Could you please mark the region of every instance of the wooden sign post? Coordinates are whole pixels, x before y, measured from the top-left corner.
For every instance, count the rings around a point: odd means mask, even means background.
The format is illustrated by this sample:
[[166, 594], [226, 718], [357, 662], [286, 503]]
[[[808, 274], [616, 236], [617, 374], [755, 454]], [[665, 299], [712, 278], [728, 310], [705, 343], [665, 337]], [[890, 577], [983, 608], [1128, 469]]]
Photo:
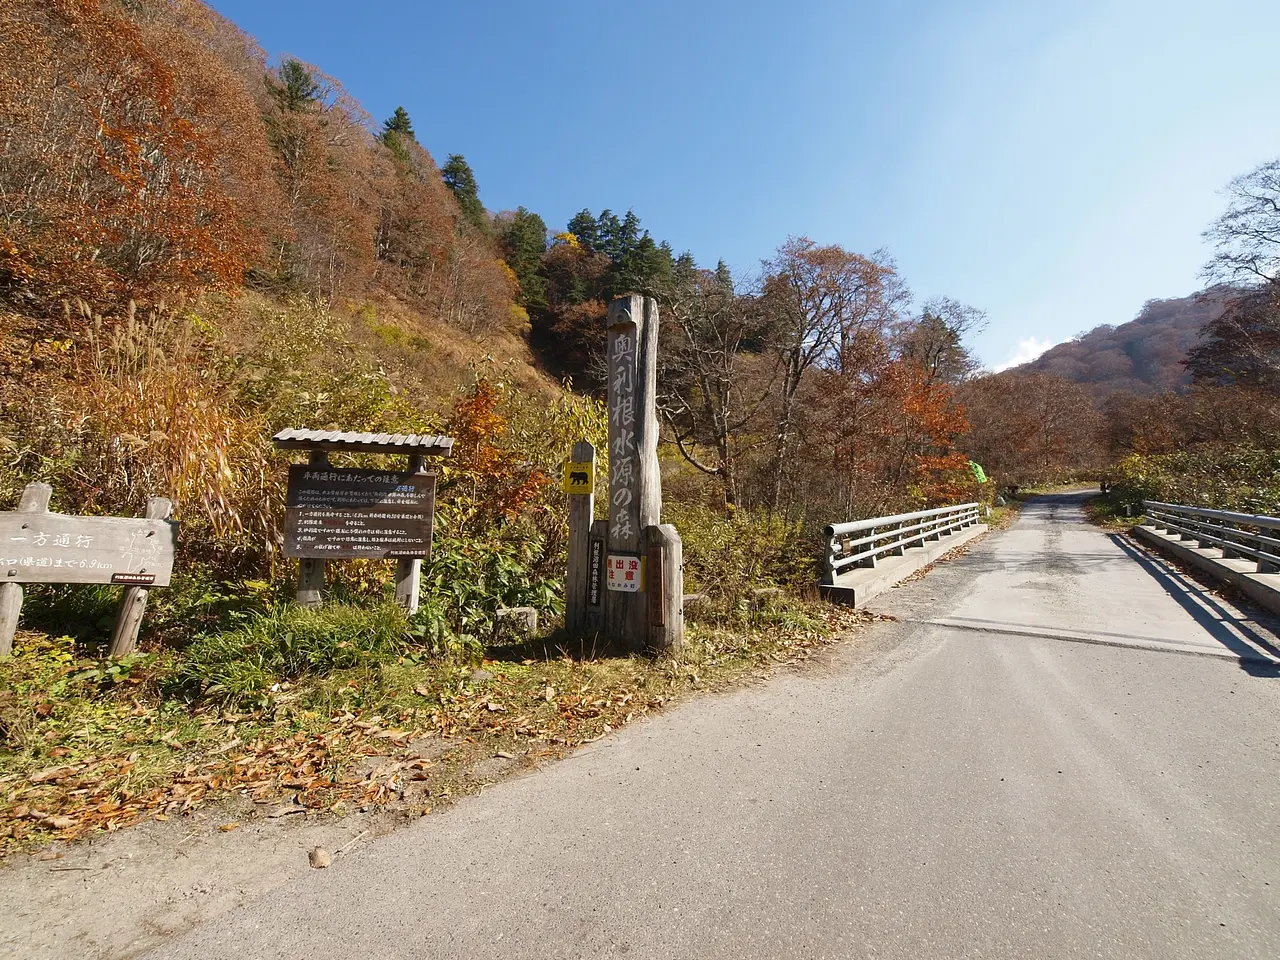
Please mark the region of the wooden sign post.
[[657, 381], [658, 311], [655, 300], [632, 294], [615, 299], [609, 307], [607, 349], [608, 370], [609, 484], [605, 606], [603, 624], [606, 635], [630, 653], [653, 647], [664, 650], [677, 646], [682, 638], [682, 628], [678, 639], [664, 629], [652, 633], [652, 593], [663, 584], [669, 567], [679, 574], [681, 565], [665, 553], [660, 564], [646, 562], [646, 530], [661, 523], [661, 480], [657, 452], [659, 433], [656, 405]]
[[122, 656], [133, 651], [151, 587], [168, 585], [171, 579], [178, 525], [170, 519], [173, 504], [167, 499], [155, 498], [148, 501], [145, 518], [71, 516], [47, 511], [53, 488], [41, 482], [26, 485], [17, 512], [0, 512], [0, 656], [9, 656], [23, 600], [22, 583], [109, 584], [125, 586], [111, 635], [110, 656]]
[[657, 314], [656, 302], [634, 294], [613, 300], [608, 312], [607, 359], [608, 364], [609, 488], [605, 631], [609, 638], [631, 653], [647, 647], [648, 622], [646, 600], [640, 593], [644, 577], [641, 538], [645, 526], [658, 523], [660, 511], [657, 456], [656, 383]]
[[[591, 533], [594, 510], [594, 477], [596, 452], [593, 444], [583, 439], [574, 445], [570, 461], [565, 467], [564, 487], [569, 499], [569, 528], [566, 609], [566, 629], [571, 635], [580, 636], [588, 631], [589, 610], [592, 606], [599, 607], [599, 591], [603, 588], [598, 579], [594, 586], [596, 601], [592, 603], [592, 582], [591, 571], [595, 561], [603, 562], [602, 543], [593, 544]], [[600, 557], [593, 556], [593, 548]]]
[[[277, 448], [308, 450], [309, 464], [289, 467], [284, 555], [300, 559], [296, 602], [305, 607], [322, 605], [326, 563], [331, 559], [367, 557], [398, 559], [395, 590], [396, 599], [411, 615], [418, 608], [422, 560], [431, 558], [436, 473], [423, 467], [425, 456], [448, 457], [455, 442], [449, 437], [292, 430], [284, 430], [273, 439]], [[327, 457], [330, 452], [400, 454], [408, 456], [408, 471], [335, 469]]]
[[684, 637], [682, 545], [673, 525], [660, 525], [661, 481], [658, 458], [657, 377], [658, 313], [656, 301], [634, 294], [615, 299], [609, 307], [607, 345], [608, 489], [604, 498], [607, 519], [593, 520], [593, 483], [595, 448], [585, 440], [574, 445], [562, 487], [569, 496], [570, 523], [566, 585], [566, 631], [575, 638], [601, 633], [607, 642], [626, 652], [653, 651], [672, 652], [679, 650]]

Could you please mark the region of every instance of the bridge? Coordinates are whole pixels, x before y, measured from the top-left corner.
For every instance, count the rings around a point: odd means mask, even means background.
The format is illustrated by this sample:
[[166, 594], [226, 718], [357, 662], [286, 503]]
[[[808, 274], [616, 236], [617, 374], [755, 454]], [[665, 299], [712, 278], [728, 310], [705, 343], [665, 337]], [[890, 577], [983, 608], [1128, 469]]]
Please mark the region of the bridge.
[[154, 957], [386, 957], [907, 958], [1007, 957], [1256, 958], [1280, 956], [1280, 645], [1273, 620], [1188, 576], [1173, 563], [1084, 521], [1081, 493], [1031, 500], [1011, 528], [972, 544], [968, 552], [870, 602], [884, 618], [860, 641], [839, 647], [825, 663], [722, 696], [702, 698], [607, 738], [567, 760], [371, 844], [331, 870], [313, 872], [160, 950]]

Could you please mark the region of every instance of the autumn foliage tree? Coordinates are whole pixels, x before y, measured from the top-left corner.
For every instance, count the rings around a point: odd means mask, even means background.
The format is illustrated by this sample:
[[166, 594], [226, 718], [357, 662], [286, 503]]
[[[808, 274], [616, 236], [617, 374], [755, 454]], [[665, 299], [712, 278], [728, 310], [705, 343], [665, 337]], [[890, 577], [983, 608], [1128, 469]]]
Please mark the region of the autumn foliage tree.
[[808, 238], [790, 238], [764, 266], [766, 272], [761, 295], [770, 319], [769, 342], [781, 365], [777, 400], [773, 488], [769, 499], [772, 510], [781, 507], [794, 442], [798, 395], [809, 371], [825, 365], [850, 378], [856, 378], [866, 342], [880, 340], [896, 318], [896, 309], [902, 304], [906, 290], [898, 283], [893, 263], [884, 253], [866, 257], [833, 245], [821, 246]]
[[1106, 463], [1102, 448], [1102, 417], [1091, 394], [1078, 383], [1053, 375], [1008, 371], [974, 379], [961, 386], [957, 394], [968, 412], [973, 427], [961, 444], [961, 449], [1005, 483], [1021, 485], [1059, 480], [1097, 470]]
[[134, 20], [113, 4], [89, 0], [13, 0], [0, 7], [0, 165], [0, 283], [7, 298], [54, 299], [75, 296], [104, 300], [172, 295], [210, 286], [234, 286], [263, 252], [278, 198], [272, 176], [270, 151], [252, 95], [209, 47], [167, 19]]

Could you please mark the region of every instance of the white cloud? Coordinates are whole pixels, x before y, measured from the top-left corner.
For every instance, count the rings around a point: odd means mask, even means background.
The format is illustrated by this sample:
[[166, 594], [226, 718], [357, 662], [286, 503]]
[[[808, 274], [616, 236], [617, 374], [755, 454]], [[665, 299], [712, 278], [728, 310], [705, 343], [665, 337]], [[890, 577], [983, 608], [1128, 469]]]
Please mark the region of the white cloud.
[[1008, 360], [994, 369], [996, 373], [1022, 364], [1029, 363], [1056, 344], [1050, 341], [1041, 339], [1033, 336], [1028, 338], [1019, 338], [1016, 350]]

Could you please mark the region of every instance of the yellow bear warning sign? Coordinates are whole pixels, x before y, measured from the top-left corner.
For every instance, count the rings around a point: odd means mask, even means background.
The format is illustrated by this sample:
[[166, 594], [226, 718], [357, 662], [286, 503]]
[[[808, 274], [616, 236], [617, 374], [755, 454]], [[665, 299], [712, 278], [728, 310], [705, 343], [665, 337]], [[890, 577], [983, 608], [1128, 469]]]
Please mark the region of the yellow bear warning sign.
[[562, 486], [564, 492], [571, 495], [591, 494], [594, 490], [594, 465], [590, 463], [570, 463], [565, 464]]

